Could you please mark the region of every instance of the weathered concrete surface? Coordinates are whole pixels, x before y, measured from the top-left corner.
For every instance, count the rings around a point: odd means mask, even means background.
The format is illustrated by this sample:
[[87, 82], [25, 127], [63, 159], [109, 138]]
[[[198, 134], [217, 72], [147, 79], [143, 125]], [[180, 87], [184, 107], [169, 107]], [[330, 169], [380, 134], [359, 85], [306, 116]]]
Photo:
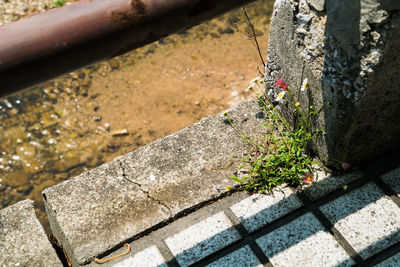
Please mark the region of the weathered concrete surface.
[[24, 200], [4, 209], [0, 210], [0, 266], [50, 266], [63, 266], [57, 256], [55, 251], [47, 238], [42, 226], [36, 218], [32, 200]]
[[[276, 0], [274, 8], [270, 33], [266, 72], [266, 84], [268, 89], [273, 88], [274, 81], [282, 77], [295, 92], [303, 107], [314, 104], [317, 108], [325, 104], [333, 104], [321, 113], [315, 126], [327, 132], [314, 142], [314, 150], [323, 158], [329, 158], [351, 163], [357, 163], [376, 156], [400, 146], [400, 125], [398, 117], [400, 113], [400, 76], [398, 72], [400, 65], [399, 50], [400, 28], [400, 1], [356, 0], [343, 1], [329, 0]], [[299, 89], [303, 80], [306, 76], [309, 81], [309, 92], [301, 93]]]
[[122, 167], [117, 159], [86, 173], [43, 191], [44, 200], [52, 231], [67, 253], [73, 264], [77, 265], [89, 260], [100, 253], [111, 249], [117, 244], [132, 237], [132, 233], [138, 233], [169, 218], [162, 205], [151, 199], [134, 184], [129, 181], [124, 177]]
[[[81, 265], [125, 242], [137, 236], [153, 226], [166, 221], [200, 203], [204, 203], [222, 195], [226, 191], [225, 187], [236, 185], [230, 178], [235, 171], [244, 153], [250, 150], [221, 113], [201, 121], [182, 130], [118, 158], [91, 171], [43, 191], [43, 195], [53, 233], [65, 248], [74, 265]], [[259, 136], [263, 130], [259, 127], [264, 123], [264, 116], [255, 100], [241, 104], [227, 112], [237, 128], [251, 137]]]

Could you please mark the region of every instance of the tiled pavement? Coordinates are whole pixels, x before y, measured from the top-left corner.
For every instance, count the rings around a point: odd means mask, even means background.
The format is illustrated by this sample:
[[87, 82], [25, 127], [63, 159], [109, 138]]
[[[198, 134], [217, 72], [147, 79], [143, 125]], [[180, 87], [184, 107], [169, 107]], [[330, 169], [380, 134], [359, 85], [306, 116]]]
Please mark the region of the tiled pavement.
[[[263, 266], [400, 266], [400, 168], [387, 167], [396, 163], [378, 161], [373, 164], [369, 163], [359, 169], [343, 175], [325, 177], [321, 174], [317, 183], [301, 192], [295, 192], [289, 188], [276, 189], [273, 195], [250, 195], [245, 192], [236, 192], [185, 216], [131, 243], [132, 250], [129, 254], [106, 263], [104, 266]], [[104, 257], [106, 258], [122, 253], [126, 248], [122, 248]]]

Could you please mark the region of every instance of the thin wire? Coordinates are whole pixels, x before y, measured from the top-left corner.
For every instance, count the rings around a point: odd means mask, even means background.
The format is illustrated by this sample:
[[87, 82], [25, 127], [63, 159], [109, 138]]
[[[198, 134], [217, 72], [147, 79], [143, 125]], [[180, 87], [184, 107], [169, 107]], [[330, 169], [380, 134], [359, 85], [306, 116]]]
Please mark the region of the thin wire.
[[114, 256], [110, 258], [102, 259], [94, 258], [93, 260], [97, 263], [102, 263], [110, 261], [122, 256], [127, 255], [131, 250], [131, 246], [127, 243], [123, 245], [126, 247], [127, 247], [127, 251], [121, 254]]
[[68, 267], [71, 267], [72, 265], [63, 247], [62, 248], [63, 252], [65, 257], [67, 261]]

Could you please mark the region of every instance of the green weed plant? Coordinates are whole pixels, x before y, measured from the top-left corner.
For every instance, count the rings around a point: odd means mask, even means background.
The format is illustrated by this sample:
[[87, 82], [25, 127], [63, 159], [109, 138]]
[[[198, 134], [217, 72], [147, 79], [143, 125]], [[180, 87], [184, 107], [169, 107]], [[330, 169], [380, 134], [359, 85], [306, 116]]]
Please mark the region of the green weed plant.
[[53, 4], [54, 8], [58, 8], [63, 6], [67, 3], [66, 2], [65, 0], [55, 0]]
[[[233, 176], [231, 178], [240, 184], [240, 189], [261, 193], [271, 193], [273, 188], [284, 184], [294, 187], [313, 184], [315, 178], [313, 174], [319, 167], [319, 161], [313, 160], [311, 156], [310, 145], [314, 137], [324, 133], [320, 130], [313, 130], [312, 125], [316, 117], [321, 111], [322, 107], [316, 109], [313, 105], [303, 109], [299, 102], [295, 101], [293, 94], [287, 84], [281, 79], [277, 80], [275, 85], [280, 92], [276, 98], [271, 99], [263, 94], [263, 77], [261, 76], [253, 80], [249, 88], [257, 97], [261, 107], [267, 115], [267, 119], [263, 127], [265, 129], [264, 142], [259, 143], [251, 140], [238, 129], [232, 122], [226, 112], [225, 116], [230, 123], [244, 140], [245, 142], [250, 144], [253, 149], [251, 153], [244, 157], [243, 162], [239, 167], [241, 169], [247, 169], [246, 173], [243, 177]], [[287, 102], [294, 111], [294, 117], [295, 124], [291, 126], [279, 108], [279, 103]], [[302, 93], [306, 91], [308, 86], [306, 78], [300, 91]]]
[[[267, 115], [267, 119], [263, 127], [267, 131], [264, 135], [264, 142], [258, 142], [251, 140], [238, 129], [232, 122], [227, 113], [224, 114], [230, 123], [243, 139], [246, 143], [250, 144], [253, 149], [248, 155], [243, 158], [243, 163], [239, 165], [239, 169], [246, 169], [243, 176], [232, 176], [231, 178], [240, 184], [240, 189], [261, 193], [272, 193], [272, 189], [278, 186], [287, 185], [293, 187], [300, 187], [313, 184], [317, 179], [316, 173], [320, 172], [329, 173], [322, 164], [329, 159], [313, 159], [311, 156], [311, 144], [313, 139], [317, 136], [325, 133], [319, 129], [314, 129], [313, 123], [323, 108], [332, 104], [328, 103], [316, 109], [313, 105], [304, 108], [295, 99], [291, 90], [282, 78], [278, 79], [275, 84], [276, 88], [271, 92], [279, 92], [276, 98], [268, 95], [264, 94], [264, 74], [259, 70], [260, 76], [253, 80], [249, 88], [257, 97], [261, 107]], [[245, 7], [242, 10], [248, 25], [251, 30], [250, 34], [244, 33], [255, 45], [262, 64], [265, 70], [265, 65], [255, 31], [254, 26], [247, 13]], [[289, 123], [284, 115], [280, 110], [279, 104], [283, 102], [292, 108], [293, 114], [293, 124]], [[333, 161], [341, 165], [342, 171], [346, 172], [351, 167], [350, 164], [346, 163], [330, 158], [329, 161]], [[303, 82], [300, 90], [300, 94], [306, 94], [309, 87], [307, 77]], [[343, 185], [343, 189], [347, 190], [347, 185]], [[233, 24], [234, 28], [239, 31], [238, 27]]]

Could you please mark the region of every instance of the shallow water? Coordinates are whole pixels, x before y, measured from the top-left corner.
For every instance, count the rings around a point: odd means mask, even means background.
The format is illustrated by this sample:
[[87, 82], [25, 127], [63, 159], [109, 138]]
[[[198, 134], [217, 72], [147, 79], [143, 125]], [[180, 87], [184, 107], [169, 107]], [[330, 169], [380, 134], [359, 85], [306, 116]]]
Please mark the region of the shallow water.
[[[48, 227], [40, 193], [43, 189], [68, 179], [114, 158], [191, 124], [202, 118], [219, 112], [237, 104], [251, 97], [248, 92], [244, 92], [250, 80], [258, 75], [257, 67], [262, 68], [258, 53], [251, 41], [243, 34], [249, 31], [241, 11], [235, 11], [186, 31], [174, 35], [121, 56], [74, 72], [43, 84], [39, 86], [0, 100], [0, 208], [5, 207], [24, 199], [29, 198], [35, 200], [37, 215], [48, 231]], [[255, 2], [246, 8], [254, 23], [265, 59], [269, 20], [273, 4], [272, 0]], [[236, 31], [228, 21], [234, 21], [242, 33]]]

